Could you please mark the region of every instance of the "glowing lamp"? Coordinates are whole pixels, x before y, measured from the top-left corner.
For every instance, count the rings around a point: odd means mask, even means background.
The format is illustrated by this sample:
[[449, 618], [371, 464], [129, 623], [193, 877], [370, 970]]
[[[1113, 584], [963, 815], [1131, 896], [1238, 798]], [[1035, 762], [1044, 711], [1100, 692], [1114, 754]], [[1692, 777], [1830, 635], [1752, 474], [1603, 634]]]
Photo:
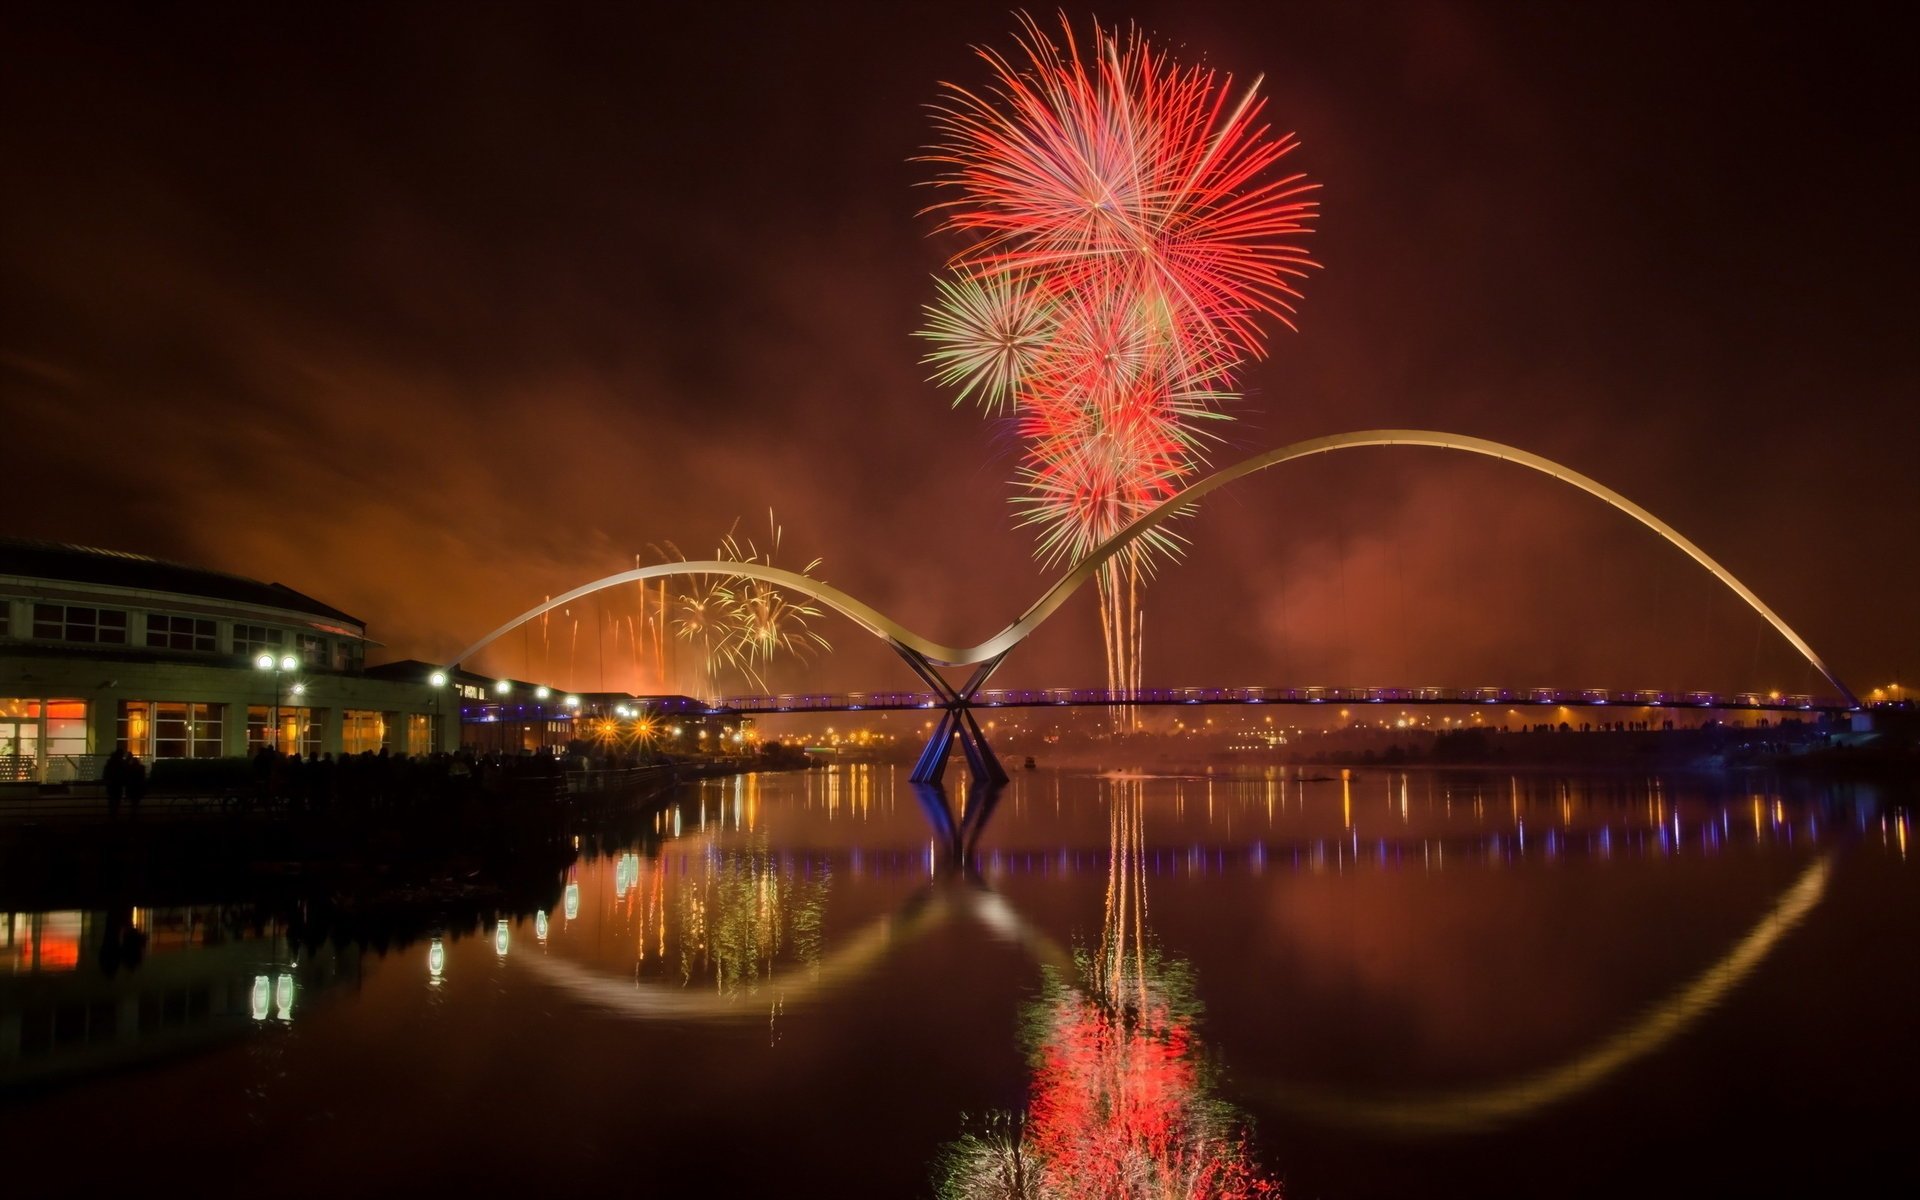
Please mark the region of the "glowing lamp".
[[582, 702], [578, 696], [569, 695], [564, 702], [568, 707], [578, 708]]
[[431, 687], [438, 688], [444, 687], [447, 683], [448, 677], [445, 672], [439, 671], [435, 671], [429, 677], [428, 681]]
[[299, 664], [299, 660], [293, 655], [285, 655], [280, 660], [280, 669], [287, 671], [295, 670]]
[[272, 670], [274, 667], [274, 660], [272, 655], [268, 653], [262, 653], [255, 660], [255, 664], [259, 669], [266, 670]]
[[545, 943], [547, 939], [549, 930], [549, 919], [547, 913], [543, 910], [536, 913], [535, 920], [535, 935], [538, 942]]
[[497, 921], [494, 939], [494, 946], [497, 956], [503, 958], [508, 954], [510, 933], [508, 920], [502, 918]]
[[443, 976], [446, 958], [446, 953], [442, 940], [437, 937], [431, 940], [428, 955], [428, 965], [431, 979], [438, 980]]
[[505, 679], [501, 679], [495, 683], [495, 690], [497, 694], [504, 695], [508, 694], [511, 690], [511, 682]]
[[578, 882], [570, 882], [565, 889], [564, 898], [564, 911], [566, 919], [570, 921], [578, 918], [580, 906], [580, 890]]
[[251, 1015], [255, 1021], [265, 1021], [270, 1013], [270, 982], [267, 976], [259, 975], [254, 978], [251, 996]]
[[281, 973], [276, 977], [274, 998], [277, 1018], [282, 1021], [290, 1021], [294, 992], [294, 979], [290, 973]]

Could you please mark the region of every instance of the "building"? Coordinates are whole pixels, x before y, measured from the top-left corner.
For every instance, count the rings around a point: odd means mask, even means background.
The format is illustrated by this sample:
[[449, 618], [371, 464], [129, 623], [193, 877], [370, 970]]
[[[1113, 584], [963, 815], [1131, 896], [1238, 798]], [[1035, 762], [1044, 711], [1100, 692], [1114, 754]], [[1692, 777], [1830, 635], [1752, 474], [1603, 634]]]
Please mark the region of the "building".
[[681, 695], [638, 695], [622, 692], [565, 693], [549, 686], [516, 679], [485, 676], [458, 668], [442, 668], [415, 659], [368, 668], [367, 675], [386, 679], [438, 681], [448, 699], [449, 711], [458, 710], [460, 746], [479, 753], [559, 752], [577, 741], [611, 752], [654, 750], [678, 754], [736, 754], [753, 740], [753, 721], [734, 709]]
[[96, 778], [100, 762], [116, 748], [147, 760], [240, 757], [265, 744], [304, 754], [376, 752], [419, 754], [458, 746], [457, 702], [425, 678], [381, 678], [363, 669], [369, 641], [363, 621], [289, 587], [131, 554], [48, 542], [0, 538], [0, 782], [54, 783]]

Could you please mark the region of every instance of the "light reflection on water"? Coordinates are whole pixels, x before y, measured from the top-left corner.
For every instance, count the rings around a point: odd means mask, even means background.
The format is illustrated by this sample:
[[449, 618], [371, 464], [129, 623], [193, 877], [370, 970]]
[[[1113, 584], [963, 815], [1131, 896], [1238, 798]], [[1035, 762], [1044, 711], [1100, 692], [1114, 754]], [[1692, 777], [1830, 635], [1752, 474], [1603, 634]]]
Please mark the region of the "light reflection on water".
[[[992, 804], [958, 786], [932, 807], [896, 771], [856, 768], [708, 782], [645, 820], [640, 834], [591, 836], [542, 905], [448, 929], [403, 955], [352, 952], [324, 970], [285, 935], [198, 968], [228, 1037], [280, 1036], [250, 1121], [295, 1102], [416, 1121], [434, 1069], [458, 1071], [464, 1096], [437, 1100], [450, 1124], [499, 1095], [566, 1085], [701, 1145], [700, 1118], [730, 1112], [737, 1136], [782, 1147], [766, 1164], [729, 1160], [721, 1173], [743, 1187], [851, 1177], [835, 1131], [851, 1112], [886, 1136], [861, 1178], [899, 1183], [839, 1194], [955, 1194], [1008, 1165], [1066, 1195], [1116, 1173], [1209, 1194], [1249, 1194], [1282, 1177], [1325, 1195], [1393, 1194], [1463, 1168], [1425, 1145], [1468, 1132], [1486, 1154], [1539, 1155], [1597, 1119], [1626, 1147], [1670, 1136], [1635, 1123], [1677, 1095], [1753, 1117], [1753, 1106], [1786, 1104], [1809, 1149], [1838, 1141], [1796, 1096], [1854, 1086], [1853, 1117], [1920, 1064], [1909, 1038], [1864, 1085], [1852, 1072], [1866, 1051], [1849, 1031], [1782, 1029], [1783, 1015], [1920, 998], [1913, 968], [1848, 951], [1860, 921], [1920, 917], [1904, 816], [1864, 789], [1801, 792], [1707, 780], [1333, 770], [1326, 777], [1024, 773]], [[52, 984], [84, 1009], [96, 991], [159, 975], [159, 954], [102, 981], [105, 917], [85, 911], [0, 917], [0, 1073], [53, 1063], [57, 1015], [12, 1048]], [[243, 1082], [268, 1059], [233, 1060], [211, 1038], [199, 1058], [120, 1084], [94, 1077], [9, 1110], [31, 1126], [86, 1111], [88, 1093], [182, 1076]], [[525, 1146], [477, 1152], [505, 1179], [601, 1168]], [[367, 1095], [340, 1046], [419, 1066], [422, 1080]], [[1797, 1073], [1755, 1081], [1748, 1049], [1761, 1035]], [[644, 1061], [655, 1085], [641, 1091], [601, 1061]], [[891, 1069], [893, 1097], [877, 1095], [869, 1072]], [[1694, 1113], [1703, 1138], [1731, 1131]]]

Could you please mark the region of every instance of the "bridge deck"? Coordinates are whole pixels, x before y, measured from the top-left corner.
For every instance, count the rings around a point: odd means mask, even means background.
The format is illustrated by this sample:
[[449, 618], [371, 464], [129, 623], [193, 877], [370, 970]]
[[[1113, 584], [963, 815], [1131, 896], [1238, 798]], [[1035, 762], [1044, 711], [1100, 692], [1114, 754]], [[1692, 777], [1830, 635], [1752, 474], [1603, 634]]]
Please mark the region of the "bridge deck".
[[[1839, 712], [1849, 707], [1837, 699], [1802, 694], [1681, 692], [1639, 690], [1467, 687], [1187, 687], [1114, 690], [1097, 688], [981, 690], [973, 700], [974, 708], [1116, 707], [1204, 705], [1349, 705], [1372, 704], [1423, 705], [1503, 705], [1511, 707], [1618, 707], [1778, 712]], [[942, 699], [933, 692], [842, 692], [723, 697], [719, 704], [746, 713], [774, 713], [927, 710], [941, 709]]]

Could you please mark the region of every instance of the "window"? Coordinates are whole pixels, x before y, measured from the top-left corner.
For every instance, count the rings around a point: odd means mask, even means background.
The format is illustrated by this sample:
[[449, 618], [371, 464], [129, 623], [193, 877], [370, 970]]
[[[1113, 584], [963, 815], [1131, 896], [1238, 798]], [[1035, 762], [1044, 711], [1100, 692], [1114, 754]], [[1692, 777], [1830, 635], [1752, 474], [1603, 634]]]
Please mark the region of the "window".
[[10, 631], [10, 604], [5, 598], [0, 598], [0, 637], [8, 636]]
[[265, 745], [274, 745], [282, 751], [291, 752], [296, 750], [304, 756], [316, 757], [321, 753], [326, 711], [282, 706], [279, 710], [279, 726], [277, 739], [272, 732], [272, 707], [254, 704], [247, 709], [247, 749], [250, 754]]
[[271, 628], [237, 623], [234, 627], [234, 652], [250, 661], [262, 652], [271, 652], [277, 655], [282, 642], [281, 630]]
[[298, 653], [305, 665], [325, 668], [328, 664], [326, 639], [317, 635], [299, 634], [296, 638]]
[[386, 715], [380, 711], [344, 710], [342, 724], [342, 747], [344, 753], [379, 752], [386, 744]]
[[143, 701], [124, 701], [119, 704], [116, 744], [118, 749], [134, 756], [143, 758], [151, 755], [151, 736], [150, 705]]
[[58, 604], [36, 603], [33, 607], [33, 636], [38, 639], [57, 640], [83, 644], [125, 645], [127, 641], [127, 611], [121, 610]]
[[127, 701], [120, 706], [118, 737], [119, 748], [131, 754], [158, 759], [196, 758], [218, 758], [224, 753], [223, 706], [207, 703]]
[[212, 619], [156, 614], [149, 614], [146, 625], [146, 645], [151, 648], [210, 653], [216, 649], [216, 624]]
[[333, 666], [336, 670], [357, 672], [362, 669], [364, 662], [364, 645], [358, 641], [343, 638], [336, 641]]
[[437, 718], [427, 714], [407, 714], [407, 753], [411, 756], [423, 756], [433, 754], [438, 748], [434, 737]]

